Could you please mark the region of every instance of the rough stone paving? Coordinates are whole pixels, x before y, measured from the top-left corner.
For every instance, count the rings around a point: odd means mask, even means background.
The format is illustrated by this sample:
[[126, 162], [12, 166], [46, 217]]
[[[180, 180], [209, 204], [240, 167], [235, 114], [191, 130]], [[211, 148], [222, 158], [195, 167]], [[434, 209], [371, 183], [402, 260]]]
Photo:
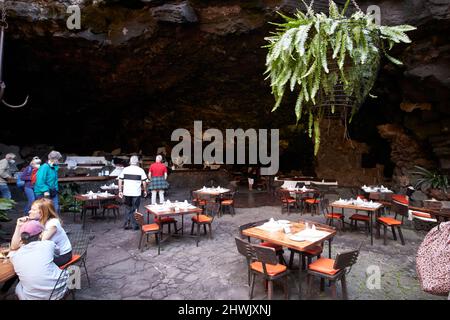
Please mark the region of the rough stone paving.
[[[157, 248], [153, 237], [142, 253], [137, 248], [139, 231], [123, 230], [121, 221], [93, 220], [88, 219], [87, 228], [93, 237], [88, 250], [87, 266], [92, 285], [87, 287], [86, 277], [82, 274], [82, 289], [76, 291], [76, 299], [244, 299], [248, 299], [247, 272], [245, 258], [237, 252], [234, 237], [238, 236], [238, 225], [267, 218], [296, 220], [300, 218], [300, 213], [281, 213], [281, 206], [265, 206], [254, 208], [237, 208], [235, 217], [227, 214], [213, 221], [213, 240], [204, 236], [197, 247], [193, 238], [172, 238], [162, 244], [161, 255], [157, 256]], [[356, 248], [361, 241], [365, 241], [358, 262], [352, 269], [348, 277], [348, 285], [349, 299], [446, 299], [424, 293], [420, 288], [415, 269], [415, 255], [425, 233], [404, 228], [405, 246], [390, 238], [386, 247], [382, 243], [382, 239], [374, 239], [374, 245], [370, 247], [370, 240], [363, 231], [339, 232], [332, 243], [332, 253], [333, 259], [337, 252]], [[368, 275], [366, 271], [369, 266], [379, 266], [381, 273], [381, 289], [368, 289], [366, 283]], [[315, 281], [313, 295], [307, 298], [303, 292], [303, 298], [316, 299], [331, 299], [329, 287], [325, 286], [325, 292], [319, 293], [319, 282]], [[297, 270], [290, 274], [290, 299], [298, 299], [297, 282]], [[79, 223], [74, 224], [70, 212], [63, 215], [66, 230], [75, 230], [81, 227]], [[255, 287], [255, 299], [267, 299], [262, 280], [257, 280]], [[283, 286], [274, 283], [274, 299], [283, 299]], [[302, 218], [324, 223], [324, 216], [306, 214]], [[190, 232], [190, 217], [185, 222], [185, 231]], [[15, 299], [12, 288], [5, 299]], [[289, 251], [285, 249], [285, 260], [289, 259]], [[338, 283], [337, 295], [342, 294]], [[327, 246], [324, 251], [328, 255]], [[297, 257], [294, 264], [298, 264]]]

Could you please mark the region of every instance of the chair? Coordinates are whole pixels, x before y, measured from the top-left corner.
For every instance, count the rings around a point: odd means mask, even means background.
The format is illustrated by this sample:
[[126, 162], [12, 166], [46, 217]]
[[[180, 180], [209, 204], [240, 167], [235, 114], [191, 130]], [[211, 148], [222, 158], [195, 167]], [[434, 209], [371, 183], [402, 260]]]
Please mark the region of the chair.
[[[316, 257], [316, 258], [320, 258], [323, 251], [323, 243], [320, 245], [316, 245], [309, 248], [303, 251], [299, 251], [294, 249], [290, 249], [289, 269], [292, 269], [293, 261], [296, 253], [297, 254], [299, 255], [299, 261], [301, 261], [301, 270], [305, 270], [310, 263], [312, 263], [312, 259]], [[306, 263], [305, 259], [306, 261], [307, 259], [307, 265]]]
[[279, 196], [282, 203], [282, 211], [285, 206], [286, 206], [288, 214], [290, 213], [290, 207], [293, 206], [298, 208], [298, 206], [297, 202], [295, 198], [291, 196], [289, 191], [279, 189]]
[[[260, 245], [273, 248], [276, 250], [276, 253], [279, 258], [279, 262], [285, 265], [286, 265], [286, 262], [284, 258], [284, 251], [282, 246], [272, 243], [265, 241], [261, 241]], [[262, 220], [255, 222], [249, 223], [239, 226], [240, 236], [242, 240], [246, 237], [242, 234], [244, 230], [247, 229], [261, 225], [270, 220], [268, 219], [264, 219], [266, 220]], [[248, 242], [250, 243], [251, 241], [250, 237], [247, 237]]]
[[222, 195], [224, 196], [219, 199], [220, 203], [220, 205], [219, 212], [221, 217], [224, 212], [224, 209], [227, 208], [231, 215], [235, 215], [234, 203], [234, 199], [236, 192], [237, 191], [233, 191]]
[[366, 229], [366, 233], [367, 235], [369, 234], [370, 226], [370, 217], [368, 214], [366, 215], [356, 213], [351, 216], [350, 217], [350, 224], [352, 228], [352, 229], [357, 230], [358, 224], [358, 222], [363, 222], [365, 225]]
[[142, 241], [145, 235], [146, 237], [146, 243], [147, 245], [149, 240], [148, 236], [154, 234], [155, 236], [155, 240], [158, 245], [158, 256], [160, 253], [160, 242], [162, 235], [162, 231], [159, 225], [160, 224], [155, 223], [149, 224], [144, 224], [144, 219], [143, 214], [136, 211], [134, 215], [134, 216], [140, 227], [141, 233], [141, 235], [139, 241], [138, 247], [141, 251], [142, 252], [143, 250]]
[[198, 215], [194, 215], [192, 218], [191, 235], [195, 234], [194, 233], [194, 228], [196, 224], [197, 226], [197, 230], [196, 235], [199, 236], [200, 234], [200, 227], [203, 226], [205, 235], [207, 234], [207, 230], [206, 228], [208, 225], [209, 231], [209, 237], [211, 240], [212, 236], [212, 223], [215, 217], [219, 213], [220, 203], [207, 203], [204, 209], [203, 210], [203, 214]]
[[288, 287], [288, 278], [287, 276], [289, 273], [286, 266], [282, 264], [278, 263], [278, 259], [274, 248], [257, 245], [252, 245], [256, 257], [256, 261], [250, 263], [250, 269], [252, 277], [251, 280], [250, 299], [253, 299], [253, 294], [255, 282], [256, 275], [262, 275], [264, 279], [268, 282], [268, 299], [271, 300], [273, 292], [273, 281], [280, 279], [284, 277], [284, 287], [285, 299], [288, 299], [289, 292]]
[[323, 199], [322, 202], [324, 210], [323, 212], [325, 216], [327, 225], [334, 226], [334, 220], [336, 220], [340, 222], [342, 231], [343, 230], [345, 230], [345, 228], [344, 215], [341, 213], [329, 212], [329, 200], [327, 199]]
[[72, 247], [72, 258], [69, 262], [59, 268], [63, 270], [68, 268], [69, 266], [79, 264], [83, 267], [85, 272], [89, 288], [90, 286], [90, 281], [86, 265], [87, 253], [88, 246], [90, 241], [89, 237], [87, 233], [83, 231], [77, 231], [68, 233], [68, 237], [71, 243]]
[[321, 193], [319, 192], [315, 192], [314, 193], [310, 193], [307, 197], [302, 199], [302, 202], [308, 207], [310, 212], [311, 212], [311, 215], [314, 215], [313, 210], [314, 208], [314, 212], [317, 214], [319, 214], [320, 209], [321, 197]]
[[89, 210], [91, 212], [91, 216], [95, 216], [97, 215], [97, 211], [100, 207], [99, 202], [98, 200], [95, 200], [91, 201], [86, 201], [83, 207], [84, 214], [87, 214]]
[[108, 212], [108, 221], [109, 219], [109, 215], [111, 212], [114, 218], [114, 224], [116, 221], [117, 217], [121, 216], [120, 215], [120, 207], [118, 204], [114, 203], [107, 203], [103, 205], [103, 210], [102, 214], [104, 218], [106, 212], [107, 214]]
[[177, 222], [177, 221], [175, 218], [171, 217], [164, 217], [160, 219], [155, 218], [153, 222], [159, 225], [160, 225], [161, 231], [162, 233], [164, 230], [164, 226], [167, 225], [168, 227], [168, 232], [170, 235], [171, 231], [171, 224], [172, 226], [173, 224], [175, 233], [178, 233]]
[[308, 292], [310, 296], [312, 285], [312, 278], [316, 277], [320, 278], [320, 290], [324, 291], [324, 283], [327, 279], [330, 283], [333, 298], [336, 298], [336, 282], [340, 280], [341, 282], [343, 299], [348, 299], [346, 280], [346, 276], [350, 271], [352, 266], [356, 263], [362, 244], [362, 242], [358, 249], [337, 254], [336, 259], [320, 258], [308, 265], [307, 278]]
[[[378, 231], [381, 224], [383, 226], [384, 234], [384, 245], [387, 245], [387, 228], [390, 227], [392, 231], [394, 240], [397, 240], [395, 229], [397, 229], [402, 245], [406, 245], [405, 244], [403, 236], [401, 229], [401, 225], [403, 224], [404, 218], [408, 216], [409, 212], [407, 203], [406, 205], [396, 201], [393, 201], [392, 207], [392, 211], [395, 213], [394, 218], [388, 217], [381, 217], [377, 218]], [[401, 215], [401, 220], [397, 220], [397, 215]]]
[[75, 300], [75, 297], [74, 290], [69, 288], [67, 284], [69, 284], [67, 282], [70, 276], [75, 273], [75, 270], [62, 269], [56, 283], [55, 284], [49, 297], [49, 300], [61, 300], [66, 299], [67, 296], [71, 293], [72, 293], [72, 299]]
[[201, 198], [196, 190], [191, 190], [191, 201], [193, 204], [194, 205], [199, 207], [204, 208], [204, 207], [207, 203], [207, 201], [206, 200]]
[[[248, 276], [248, 283], [250, 287], [251, 281], [251, 271], [250, 266], [251, 262], [253, 262], [255, 258], [254, 255], [254, 251], [252, 247], [251, 243], [245, 241], [241, 239], [236, 237], [235, 240], [238, 251], [241, 254], [245, 257], [247, 262]], [[250, 296], [250, 291], [249, 294]]]

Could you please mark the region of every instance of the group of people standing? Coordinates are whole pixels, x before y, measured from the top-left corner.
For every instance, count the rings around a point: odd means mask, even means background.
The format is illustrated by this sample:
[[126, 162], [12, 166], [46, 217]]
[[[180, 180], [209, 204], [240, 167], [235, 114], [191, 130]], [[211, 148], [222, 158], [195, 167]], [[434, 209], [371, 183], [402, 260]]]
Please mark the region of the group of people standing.
[[[30, 209], [32, 204], [36, 199], [45, 198], [51, 199], [57, 212], [59, 212], [58, 189], [58, 166], [62, 156], [58, 151], [51, 151], [48, 155], [48, 161], [42, 165], [39, 157], [34, 157], [29, 164], [19, 173], [18, 180], [23, 182], [23, 186], [24, 192], [27, 198], [27, 203], [24, 212], [27, 213]], [[11, 199], [11, 194], [7, 184], [10, 179], [13, 179], [12, 172], [12, 166], [15, 162], [16, 155], [12, 153], [8, 153], [3, 160], [0, 161], [0, 197], [4, 198]]]
[[149, 167], [148, 176], [145, 172], [139, 165], [139, 158], [133, 155], [130, 159], [130, 166], [126, 167], [119, 176], [119, 197], [124, 199], [125, 204], [129, 207], [129, 212], [125, 215], [124, 228], [138, 230], [139, 226], [134, 218], [134, 213], [139, 209], [142, 195], [147, 198], [147, 187], [152, 193], [151, 204], [156, 204], [157, 194], [161, 203], [164, 202], [164, 190], [168, 189], [167, 177], [168, 171], [166, 166], [162, 162], [162, 156], [158, 155], [156, 158], [156, 162]]

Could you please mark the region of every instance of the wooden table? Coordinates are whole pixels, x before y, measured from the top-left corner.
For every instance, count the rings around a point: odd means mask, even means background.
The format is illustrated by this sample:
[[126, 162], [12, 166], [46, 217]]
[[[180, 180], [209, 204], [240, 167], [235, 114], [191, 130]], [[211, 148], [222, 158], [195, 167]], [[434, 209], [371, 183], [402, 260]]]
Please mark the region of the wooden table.
[[418, 207], [408, 206], [408, 209], [412, 211], [417, 211], [421, 212], [428, 213], [435, 219], [439, 222], [441, 220], [445, 221], [449, 221], [450, 219], [450, 210], [446, 209], [442, 210], [438, 210], [421, 207]]
[[[299, 251], [304, 251], [325, 241], [329, 241], [329, 258], [331, 258], [331, 244], [332, 240], [336, 234], [336, 229], [329, 226], [313, 222], [313, 221], [300, 220], [299, 222], [292, 222], [290, 226], [291, 234], [286, 234], [283, 230], [272, 232], [261, 229], [257, 227], [253, 227], [242, 231], [243, 235], [276, 244], [285, 247]], [[330, 234], [313, 242], [307, 241], [296, 241], [289, 239], [289, 236], [305, 229], [305, 224], [307, 221], [309, 225], [315, 225], [317, 230], [329, 232]], [[302, 273], [300, 267], [299, 274], [299, 298], [301, 298], [301, 293]]]
[[228, 189], [222, 189], [222, 191], [218, 191], [208, 190], [209, 189], [205, 190], [200, 189], [193, 191], [196, 193], [208, 195], [213, 196], [217, 196], [215, 197], [222, 195], [220, 194], [228, 193], [232, 190]]
[[383, 206], [381, 203], [377, 203], [380, 205], [378, 207], [374, 208], [357, 205], [346, 204], [342, 204], [334, 202], [330, 204], [330, 206], [333, 212], [333, 208], [340, 208], [342, 209], [342, 213], [344, 216], [344, 209], [353, 209], [359, 211], [366, 211], [369, 215], [369, 230], [371, 238], [371, 245], [373, 245], [373, 217], [374, 213], [378, 213], [381, 208], [383, 208]]
[[[148, 223], [150, 223], [150, 214], [153, 214], [158, 220], [161, 227], [161, 220], [166, 217], [181, 216], [182, 221], [182, 225], [180, 229], [175, 230], [175, 232], [181, 231], [181, 236], [185, 235], [184, 234], [184, 216], [187, 214], [196, 214], [198, 218], [203, 211], [202, 209], [197, 207], [191, 208], [180, 208], [177, 212], [174, 208], [164, 211], [154, 210], [154, 207], [150, 205], [145, 206], [148, 215], [147, 218]], [[196, 245], [198, 246], [200, 235], [200, 224], [197, 224]], [[166, 240], [172, 236], [173, 234], [164, 239]]]
[[14, 277], [16, 274], [14, 270], [13, 266], [9, 259], [0, 259], [0, 283], [2, 283]]
[[[118, 198], [118, 195], [114, 195], [112, 194], [108, 196], [99, 196], [97, 193], [97, 198], [95, 199], [85, 195], [78, 194], [74, 196], [75, 201], [76, 200], [84, 203], [93, 201], [91, 202], [98, 201], [100, 204], [102, 201], [113, 200]], [[86, 215], [86, 210], [83, 204], [82, 213], [81, 211], [82, 221], [82, 229], [86, 228], [85, 227]]]

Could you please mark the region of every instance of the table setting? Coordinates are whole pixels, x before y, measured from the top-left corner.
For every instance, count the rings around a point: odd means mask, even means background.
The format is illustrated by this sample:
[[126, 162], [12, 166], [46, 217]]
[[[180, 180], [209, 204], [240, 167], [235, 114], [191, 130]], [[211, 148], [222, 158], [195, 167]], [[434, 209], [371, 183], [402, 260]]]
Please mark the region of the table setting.
[[286, 228], [288, 228], [291, 226], [292, 222], [288, 220], [275, 220], [272, 218], [270, 218], [270, 220], [263, 224], [256, 227], [258, 228], [265, 231], [271, 232], [275, 232], [283, 230]]
[[360, 207], [371, 208], [377, 208], [383, 205], [377, 202], [373, 202], [372, 200], [368, 201], [364, 199], [362, 199], [358, 197], [357, 199], [348, 199], [350, 200], [342, 199], [337, 200], [332, 204], [341, 205], [351, 205]]
[[117, 185], [113, 183], [109, 184], [111, 185], [106, 185], [106, 184], [100, 187], [100, 189], [105, 191], [112, 190], [117, 190], [119, 189], [118, 185]]
[[382, 185], [378, 187], [379, 186], [374, 186], [374, 187], [363, 185], [361, 188], [364, 192], [369, 193], [379, 192], [382, 193], [393, 193], [393, 191], [386, 187], [385, 187]]
[[182, 202], [174, 201], [176, 202], [171, 202], [170, 200], [166, 200], [165, 202], [161, 204], [151, 205], [147, 206], [147, 208], [155, 212], [173, 211], [178, 212], [182, 210], [184, 210], [195, 209], [196, 207], [188, 202], [189, 201], [185, 200]]
[[305, 225], [305, 229], [296, 233], [292, 234], [288, 236], [289, 239], [295, 241], [307, 241], [314, 242], [319, 240], [322, 238], [327, 237], [330, 233], [326, 231], [321, 230], [317, 230], [315, 225], [314, 224], [310, 225], [307, 223]]

